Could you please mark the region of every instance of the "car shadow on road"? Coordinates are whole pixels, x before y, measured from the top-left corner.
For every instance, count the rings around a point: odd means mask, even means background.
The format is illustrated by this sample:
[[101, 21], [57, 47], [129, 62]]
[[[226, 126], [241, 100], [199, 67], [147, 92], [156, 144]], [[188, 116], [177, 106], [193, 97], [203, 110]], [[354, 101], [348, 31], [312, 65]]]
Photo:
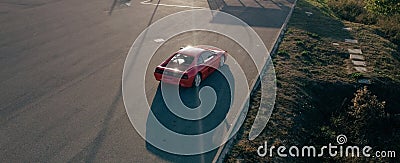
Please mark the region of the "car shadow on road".
[[[176, 162], [211, 162], [215, 155], [216, 149], [207, 153], [195, 155], [180, 155], [168, 153], [149, 143], [150, 142], [172, 143], [166, 146], [175, 146], [176, 141], [180, 141], [170, 136], [168, 136], [159, 128], [164, 127], [174, 132], [187, 135], [196, 135], [208, 132], [214, 129], [221, 123], [226, 123], [225, 128], [228, 129], [229, 127], [225, 120], [225, 118], [230, 108], [232, 102], [231, 98], [234, 92], [230, 89], [230, 85], [234, 87], [233, 76], [227, 64], [219, 69], [225, 74], [225, 76], [217, 70], [201, 83], [200, 88], [203, 87], [208, 86], [213, 88], [217, 96], [216, 104], [213, 110], [205, 117], [199, 120], [189, 120], [181, 118], [177, 116], [169, 110], [165, 103], [161, 90], [161, 83], [159, 85], [151, 105], [151, 111], [153, 114], [150, 113], [147, 119], [146, 128], [146, 148], [148, 150], [164, 160]], [[194, 108], [200, 105], [200, 101], [198, 97], [199, 89], [193, 88], [180, 88], [179, 93], [182, 101], [187, 107]], [[202, 142], [189, 142], [193, 144], [192, 148], [202, 148]], [[176, 148], [185, 148], [181, 146], [176, 145]], [[158, 122], [163, 126], [157, 126]], [[231, 84], [227, 82], [231, 80]]]

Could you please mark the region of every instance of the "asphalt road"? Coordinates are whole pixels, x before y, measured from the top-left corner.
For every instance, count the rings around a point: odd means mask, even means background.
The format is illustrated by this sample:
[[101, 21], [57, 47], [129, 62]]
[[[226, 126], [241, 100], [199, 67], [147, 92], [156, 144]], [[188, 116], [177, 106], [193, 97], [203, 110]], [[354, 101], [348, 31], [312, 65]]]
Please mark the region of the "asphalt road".
[[[122, 101], [121, 82], [123, 64], [129, 49], [136, 37], [153, 22], [163, 17], [176, 12], [190, 9], [205, 8], [218, 9], [239, 17], [253, 27], [270, 50], [273, 45], [276, 37], [290, 9], [292, 1], [281, 0], [267, 1], [243, 0], [190, 1], [186, 0], [154, 0], [150, 2], [132, 1], [129, 6], [119, 1], [108, 0], [104, 1], [52, 0], [0, 0], [0, 144], [0, 162], [63, 162], [67, 161], [104, 162], [149, 162], [176, 161], [209, 162], [214, 156], [215, 151], [201, 155], [184, 157], [168, 154], [151, 146], [135, 131], [128, 118]], [[238, 62], [246, 66], [246, 56], [241, 48], [232, 43], [211, 42], [217, 38], [224, 39], [211, 33], [189, 33], [167, 41], [160, 51], [176, 51], [176, 47], [191, 41], [194, 35], [198, 35], [195, 43], [202, 43], [229, 49], [230, 53], [238, 58]], [[147, 99], [155, 104], [153, 109], [162, 104], [158, 91], [159, 83], [147, 76], [146, 81]], [[253, 82], [256, 75], [250, 63], [245, 69], [249, 82]], [[166, 56], [156, 55], [151, 64], [157, 65]], [[218, 73], [204, 83], [213, 84], [212, 80], [218, 80]], [[182, 132], [188, 131], [183, 127]]]

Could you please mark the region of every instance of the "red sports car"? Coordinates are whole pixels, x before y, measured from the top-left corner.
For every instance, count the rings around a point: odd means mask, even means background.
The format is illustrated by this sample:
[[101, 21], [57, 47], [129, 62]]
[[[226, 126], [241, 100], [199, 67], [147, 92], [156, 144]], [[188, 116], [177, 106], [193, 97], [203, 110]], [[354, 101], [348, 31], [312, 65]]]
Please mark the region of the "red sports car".
[[176, 52], [170, 57], [158, 66], [156, 68], [154, 74], [156, 80], [171, 84], [175, 84], [179, 83], [180, 86], [185, 87], [197, 87], [200, 85], [201, 81], [205, 79], [211, 74], [218, 68], [223, 66], [227, 57], [227, 52], [223, 50], [214, 47], [202, 45], [197, 46], [190, 46], [183, 48]]

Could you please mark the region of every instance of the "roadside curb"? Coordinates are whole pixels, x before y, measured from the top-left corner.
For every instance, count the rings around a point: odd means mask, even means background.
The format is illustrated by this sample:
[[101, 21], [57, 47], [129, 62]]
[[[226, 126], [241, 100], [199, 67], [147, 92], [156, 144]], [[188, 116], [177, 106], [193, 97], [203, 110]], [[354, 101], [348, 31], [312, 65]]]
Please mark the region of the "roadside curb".
[[[282, 26], [279, 33], [275, 39], [275, 43], [271, 51], [270, 52], [270, 56], [269, 60], [276, 53], [284, 35], [287, 28], [287, 25], [292, 15], [297, 2], [297, 0], [295, 0], [292, 5], [291, 9]], [[222, 163], [224, 160], [226, 156], [232, 147], [233, 143], [237, 140], [237, 135], [235, 135], [224, 144], [219, 147], [217, 152], [212, 162], [215, 163]], [[241, 112], [239, 116], [239, 118], [236, 122], [232, 127], [238, 127], [236, 126], [243, 123], [237, 123], [244, 121], [246, 117], [247, 113], [247, 111], [243, 111], [250, 106], [246, 105], [245, 105]], [[251, 90], [249, 98], [255, 93], [255, 91], [260, 84], [261, 82], [260, 75], [257, 78], [257, 80], [253, 86], [252, 90]], [[264, 65], [264, 66], [260, 74], [262, 74], [266, 71], [267, 66]], [[265, 62], [268, 63], [268, 62], [269, 61]]]

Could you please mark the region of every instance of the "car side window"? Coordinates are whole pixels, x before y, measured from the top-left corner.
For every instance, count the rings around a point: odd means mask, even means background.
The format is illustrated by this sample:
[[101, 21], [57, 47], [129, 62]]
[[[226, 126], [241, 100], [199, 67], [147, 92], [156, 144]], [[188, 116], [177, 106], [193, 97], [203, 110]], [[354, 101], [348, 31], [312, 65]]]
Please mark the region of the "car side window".
[[199, 56], [197, 64], [199, 65], [204, 63], [204, 58], [203, 60], [202, 56]]
[[200, 57], [201, 59], [202, 57], [203, 62], [206, 62], [213, 57], [213, 55], [210, 51], [206, 51], [202, 53]]

